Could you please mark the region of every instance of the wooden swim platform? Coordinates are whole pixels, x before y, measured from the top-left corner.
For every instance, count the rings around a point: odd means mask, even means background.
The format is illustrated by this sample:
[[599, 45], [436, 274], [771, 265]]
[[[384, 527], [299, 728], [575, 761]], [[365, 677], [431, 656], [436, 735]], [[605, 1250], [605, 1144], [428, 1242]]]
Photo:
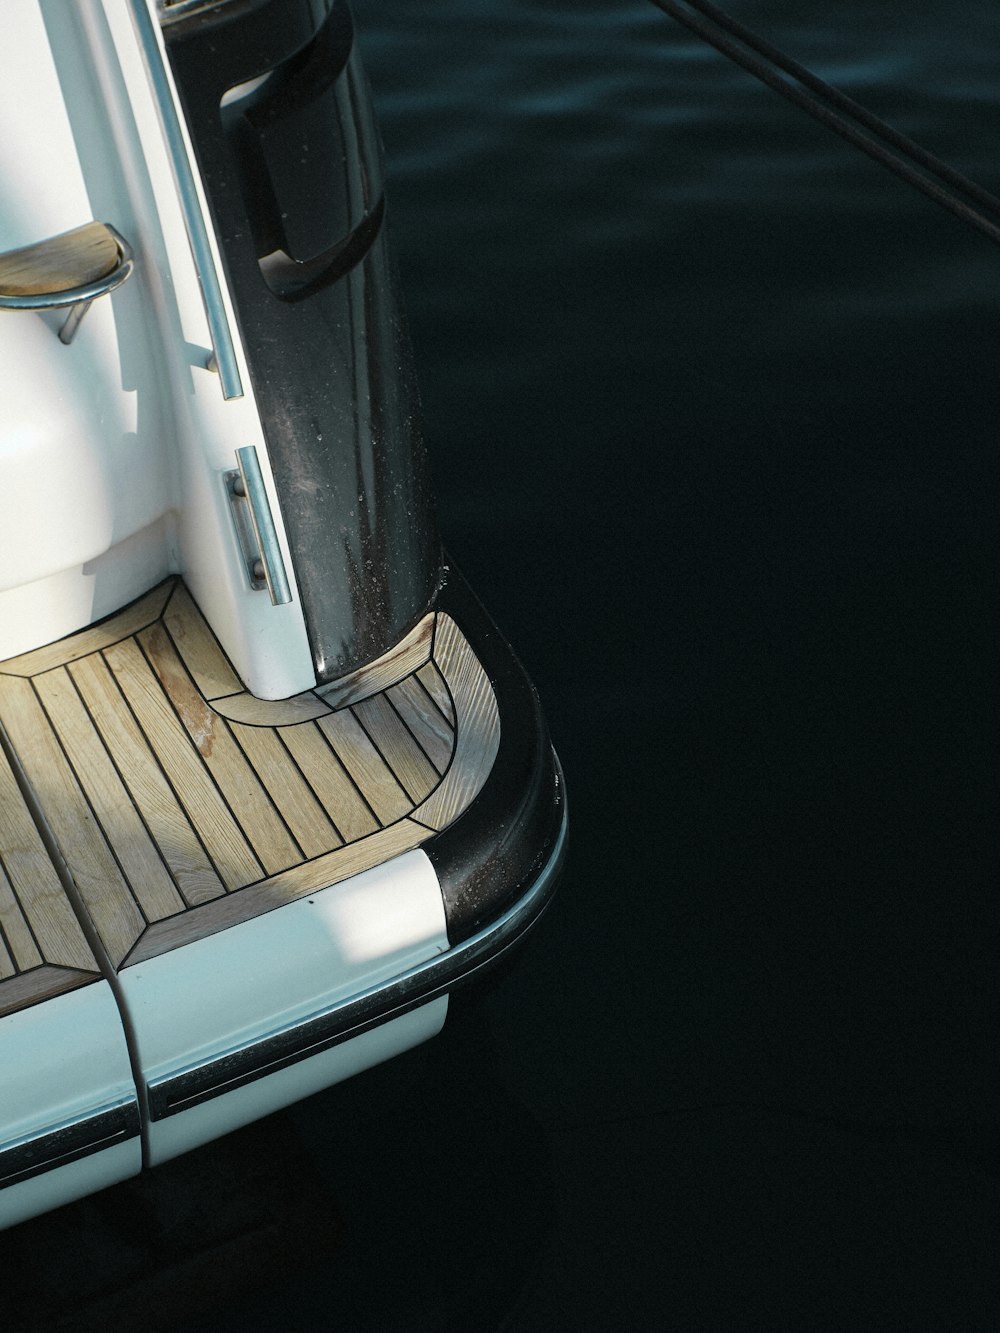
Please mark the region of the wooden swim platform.
[[107, 620], [57, 642], [0, 663], [0, 1016], [99, 978], [102, 966], [118, 970], [187, 944], [355, 875], [415, 847], [459, 817], [480, 790], [495, 760], [500, 729], [496, 699], [486, 674], [455, 622], [446, 613], [429, 613], [387, 657], [334, 683], [282, 701], [263, 701], [248, 693], [182, 581], [172, 578]]

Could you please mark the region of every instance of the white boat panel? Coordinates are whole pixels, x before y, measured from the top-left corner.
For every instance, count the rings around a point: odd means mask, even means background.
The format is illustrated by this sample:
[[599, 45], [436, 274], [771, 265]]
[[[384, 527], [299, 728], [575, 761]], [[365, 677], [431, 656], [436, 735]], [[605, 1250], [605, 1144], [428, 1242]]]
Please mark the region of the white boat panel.
[[127, 1142], [114, 1145], [96, 1153], [5, 1188], [0, 1198], [0, 1228], [9, 1227], [124, 1181], [137, 1174], [140, 1169], [140, 1142], [137, 1136]]
[[[438, 879], [425, 853], [416, 849], [343, 882], [221, 932], [126, 968], [120, 973], [121, 992], [134, 1033], [144, 1078], [150, 1083], [169, 1078], [248, 1047], [448, 949], [443, 905]], [[362, 1036], [150, 1124], [151, 1163], [159, 1162], [355, 1073], [435, 1034], [445, 1020], [446, 1000], [439, 1000]]]
[[172, 553], [176, 546], [172, 514], [168, 515], [79, 567], [75, 565], [0, 593], [0, 646], [10, 657], [62, 638], [65, 625], [84, 626], [107, 617], [158, 583], [161, 569], [177, 564]]
[[[11, 0], [5, 7], [5, 41], [0, 47], [0, 160], [6, 179], [20, 181], [0, 206], [0, 250], [27, 245], [95, 218], [117, 227], [136, 251], [136, 272], [116, 293], [95, 302], [70, 347], [54, 336], [66, 313], [0, 312], [0, 390], [4, 403], [4, 430], [0, 445], [0, 519], [5, 555], [0, 592], [0, 658], [69, 634], [128, 600], [170, 572], [182, 571], [245, 682], [261, 698], [282, 698], [315, 685], [314, 670], [261, 426], [243, 354], [236, 340], [245, 396], [225, 401], [209, 364], [212, 341], [158, 113], [126, 3], [94, 0], [40, 10], [35, 0]], [[229, 508], [223, 475], [236, 465], [236, 449], [255, 445], [294, 599], [280, 608], [249, 587]], [[236, 328], [227, 292], [223, 291], [231, 327]]]
[[[64, 310], [44, 315], [0, 311], [0, 396], [3, 402], [3, 430], [0, 434], [0, 518], [4, 555], [0, 575], [0, 657], [61, 635], [131, 599], [166, 572], [171, 554], [165, 514], [174, 503], [169, 490], [170, 452], [140, 418], [151, 396], [159, 398], [154, 365], [148, 365], [145, 388], [136, 374], [150, 357], [123, 359], [123, 347], [142, 343], [142, 291], [128, 283], [114, 297], [95, 303], [77, 341], [65, 347], [55, 335], [67, 316]], [[0, 171], [19, 188], [6, 190], [0, 205], [0, 251], [33, 243], [91, 219], [94, 209], [76, 140], [88, 127], [71, 126], [46, 24], [35, 2], [16, 0], [4, 9], [6, 39], [0, 46]], [[118, 547], [117, 560], [103, 559]], [[122, 209], [107, 201], [117, 218]]]
[[86, 1151], [88, 1137], [100, 1139], [105, 1129], [88, 1136], [88, 1124], [107, 1116], [108, 1109], [125, 1112], [136, 1103], [136, 1091], [118, 1008], [107, 982], [102, 979], [0, 1018], [0, 1178], [13, 1181], [0, 1190], [0, 1226], [7, 1226], [138, 1173], [142, 1164], [137, 1112], [130, 1117], [135, 1126], [128, 1138], [118, 1134], [106, 1148], [18, 1180], [35, 1144], [54, 1143], [57, 1152], [59, 1134], [69, 1135], [75, 1151]]
[[[131, 126], [131, 142], [119, 143], [119, 156], [130, 164], [129, 181], [141, 210], [141, 233], [161, 250], [152, 271], [166, 276], [152, 296], [162, 324], [164, 366], [172, 378], [172, 397], [183, 417], [176, 422], [180, 504], [178, 519], [180, 569], [248, 688], [261, 698], [283, 698], [314, 686], [315, 674], [263, 432], [212, 226], [207, 229], [243, 386], [244, 397], [224, 400], [217, 375], [208, 370], [211, 341], [202, 295], [158, 113], [127, 5], [118, 0], [89, 0], [85, 10], [88, 34], [107, 103], [112, 108], [111, 129], [121, 138]], [[230, 514], [223, 474], [236, 467], [236, 450], [252, 444], [256, 448], [294, 601], [274, 607], [266, 595], [249, 589]], [[181, 116], [179, 130], [186, 144], [203, 218], [210, 216]], [[164, 59], [164, 75], [177, 107], [170, 67]], [[153, 30], [162, 59], [162, 36], [154, 14]]]
[[442, 996], [404, 1015], [345, 1042], [151, 1125], [150, 1134], [150, 1166], [166, 1161], [379, 1064], [436, 1036], [442, 1030], [447, 1014], [448, 996]]

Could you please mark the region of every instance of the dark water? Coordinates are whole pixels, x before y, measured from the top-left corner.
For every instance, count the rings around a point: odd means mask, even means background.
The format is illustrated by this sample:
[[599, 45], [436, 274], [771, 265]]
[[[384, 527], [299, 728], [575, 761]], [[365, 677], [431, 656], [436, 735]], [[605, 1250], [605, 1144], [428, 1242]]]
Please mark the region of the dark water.
[[[988, 1327], [986, 1126], [991, 1122], [987, 1016], [995, 933], [998, 320], [1000, 252], [642, 4], [464, 3], [357, 7], [389, 156], [392, 215], [419, 364], [446, 539], [536, 677], [569, 778], [574, 858], [545, 935], [489, 1012], [504, 1049], [504, 1087], [537, 1118], [554, 1156], [556, 1213], [542, 1246], [546, 1267], [508, 1328], [584, 1328], [857, 1325], [866, 1318]], [[985, 186], [1000, 188], [996, 7], [850, 0], [838, 7], [743, 3], [739, 17]], [[525, 1170], [525, 1217], [538, 1207]]]
[[[452, 552], [524, 659], [543, 697], [571, 790], [574, 850], [560, 897], [515, 971], [431, 1046], [275, 1120], [274, 1143], [295, 1135], [338, 1206], [344, 1241], [328, 1255], [311, 1250], [206, 1328], [495, 1329], [994, 1327], [995, 1159], [988, 1045], [995, 951], [998, 314], [1000, 253], [640, 3], [355, 0], [388, 154], [392, 222], [418, 361], [444, 530]], [[742, 19], [984, 185], [1000, 189], [995, 5], [844, 0], [839, 6], [745, 3]]]

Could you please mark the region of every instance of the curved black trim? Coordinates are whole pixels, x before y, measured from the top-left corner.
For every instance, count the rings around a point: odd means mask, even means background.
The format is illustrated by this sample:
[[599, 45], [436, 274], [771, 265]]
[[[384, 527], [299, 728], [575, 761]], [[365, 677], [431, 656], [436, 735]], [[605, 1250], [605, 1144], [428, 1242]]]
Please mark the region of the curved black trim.
[[421, 844], [433, 865], [441, 887], [450, 949], [341, 1002], [191, 1067], [176, 1070], [148, 1084], [148, 1104], [153, 1121], [169, 1117], [322, 1052], [404, 1014], [472, 979], [499, 961], [538, 919], [552, 897], [565, 856], [567, 815], [564, 783], [535, 691], [524, 670], [460, 574], [446, 566], [446, 578], [435, 607], [453, 617], [489, 676], [497, 699], [500, 721], [500, 743], [495, 763], [480, 793], [456, 823]]
[[440, 880], [450, 943], [455, 944], [469, 937], [518, 898], [550, 857], [565, 819], [565, 791], [537, 694], [526, 673], [461, 574], [449, 566], [435, 607], [453, 617], [486, 671], [496, 695], [500, 719], [500, 746], [494, 766], [481, 792], [458, 821], [422, 845]]
[[281, 300], [291, 302], [307, 299], [336, 282], [357, 265], [374, 245], [382, 226], [385, 210], [385, 201], [382, 195], [373, 209], [347, 238], [313, 259], [306, 261], [297, 261], [283, 251], [279, 250], [259, 261], [262, 275], [270, 290]]
[[160, 1121], [318, 1054], [395, 1019], [472, 980], [499, 962], [536, 922], [550, 902], [562, 865], [565, 848], [565, 825], [564, 821], [548, 859], [522, 897], [483, 929], [461, 943], [324, 1010], [197, 1064], [174, 1072], [148, 1083], [147, 1093], [151, 1119]]

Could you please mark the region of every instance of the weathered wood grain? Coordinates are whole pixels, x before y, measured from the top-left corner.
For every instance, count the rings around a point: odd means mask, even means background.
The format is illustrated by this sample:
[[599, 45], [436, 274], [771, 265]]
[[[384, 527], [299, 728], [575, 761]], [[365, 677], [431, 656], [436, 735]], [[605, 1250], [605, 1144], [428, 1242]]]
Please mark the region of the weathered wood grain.
[[213, 699], [212, 708], [222, 716], [232, 721], [262, 727], [283, 727], [314, 719], [328, 714], [332, 709], [310, 691], [282, 700], [262, 700], [245, 691], [228, 697]]
[[[16, 906], [8, 901], [3, 916], [4, 930], [20, 971], [28, 970], [42, 961], [84, 971], [98, 971], [98, 966], [43, 843], [4, 754], [0, 750], [0, 860], [3, 864], [4, 880], [16, 900]], [[30, 683], [4, 682], [31, 691]]]
[[9, 952], [3, 940], [2, 934], [0, 937], [0, 981], [4, 980], [16, 974], [17, 969], [12, 956]]
[[241, 829], [220, 794], [188, 732], [183, 727], [136, 641], [129, 639], [106, 650], [105, 659], [170, 782], [191, 823], [210, 852], [216, 870], [227, 889], [234, 890], [266, 876]]
[[6, 980], [0, 985], [0, 1017], [75, 989], [100, 979], [100, 973], [43, 965], [28, 972], [21, 973]]
[[373, 833], [378, 827], [377, 820], [360, 795], [350, 777], [314, 723], [307, 723], [281, 730], [281, 738], [345, 842], [349, 843]]
[[131, 799], [135, 804], [165, 860], [185, 902], [193, 906], [220, 896], [225, 889], [202, 845], [101, 655], [96, 654], [71, 664], [68, 669], [95, 726], [111, 753]]
[[453, 729], [455, 725], [455, 715], [454, 706], [446, 684], [435, 663], [430, 660], [414, 674], [427, 691], [432, 700]]
[[281, 740], [279, 732], [271, 728], [233, 723], [231, 728], [235, 738], [258, 774], [266, 781], [268, 792], [294, 835], [306, 858], [316, 857], [341, 845], [342, 841]]
[[[0, 665], [0, 712], [87, 910], [115, 965], [128, 965], [242, 921], [385, 861], [420, 842], [458, 817], [482, 787], [499, 744], [499, 714], [490, 682], [460, 630], [446, 615], [427, 616], [391, 655], [323, 691], [276, 702], [254, 699], [241, 684], [186, 589], [169, 581], [106, 623]], [[44, 987], [82, 984], [47, 964], [58, 963], [84, 979], [97, 967], [10, 771], [0, 767], [0, 1012], [9, 986], [18, 982], [18, 995], [48, 994]]]
[[[12, 971], [25, 971], [42, 963], [42, 957], [25, 916], [24, 910], [0, 861], [0, 927], [5, 943], [4, 953], [9, 958]], [[6, 803], [9, 794], [4, 784], [0, 779], [0, 803]], [[5, 845], [5, 851], [9, 855], [11, 850]]]
[[323, 732], [383, 827], [409, 813], [413, 804], [356, 718], [349, 710], [336, 713], [319, 720], [316, 724]]
[[119, 250], [117, 242], [104, 223], [94, 221], [42, 241], [0, 254], [0, 295], [20, 296], [61, 293], [91, 283], [111, 272], [119, 263]]
[[169, 579], [115, 615], [89, 628], [45, 646], [0, 662], [0, 673], [28, 677], [57, 666], [69, 663], [124, 639], [158, 619], [174, 587], [175, 579]]
[[454, 731], [414, 674], [387, 690], [386, 696], [391, 702], [430, 760], [439, 775], [443, 774], [450, 762], [454, 746]]
[[162, 860], [131, 798], [111, 760], [65, 668], [57, 668], [34, 678], [35, 689], [83, 790], [112, 848], [134, 897], [147, 920], [157, 920], [184, 909], [185, 904]]
[[418, 669], [429, 659], [434, 626], [434, 614], [427, 614], [397, 645], [381, 658], [344, 676], [336, 681], [317, 689], [317, 694], [333, 708], [343, 708], [368, 696], [380, 692]]
[[181, 662], [162, 624], [158, 623], [141, 632], [137, 637], [152, 667], [198, 752], [267, 874], [273, 874], [301, 860], [301, 854], [263, 785], [230, 733], [228, 723], [217, 715], [198, 691]]
[[428, 829], [405, 819], [357, 842], [342, 847], [244, 890], [177, 917], [153, 925], [146, 932], [127, 961], [129, 966], [265, 913], [304, 896], [330, 886], [416, 847], [430, 835]]
[[202, 696], [209, 700], [243, 691], [243, 683], [235, 672], [184, 584], [177, 582], [163, 615], [163, 620], [179, 654]]
[[369, 697], [353, 706], [352, 710], [358, 718], [406, 792], [412, 805], [418, 803], [427, 796], [439, 780], [439, 774], [393, 707], [385, 693]]
[[500, 723], [496, 698], [485, 671], [454, 621], [446, 614], [439, 614], [434, 646], [435, 660], [448, 686], [459, 720], [454, 757], [445, 777], [429, 798], [414, 811], [413, 817], [439, 830], [445, 828], [465, 809], [482, 787], [493, 765], [499, 747]]
[[[0, 677], [0, 717], [42, 809], [47, 812], [74, 882], [110, 958], [116, 963], [124, 957], [146, 924], [117, 863], [35, 695], [31, 682], [14, 677]], [[80, 955], [55, 957], [45, 945], [46, 960], [84, 967]], [[65, 902], [60, 884], [57, 897]], [[4, 857], [12, 880], [11, 863]]]

